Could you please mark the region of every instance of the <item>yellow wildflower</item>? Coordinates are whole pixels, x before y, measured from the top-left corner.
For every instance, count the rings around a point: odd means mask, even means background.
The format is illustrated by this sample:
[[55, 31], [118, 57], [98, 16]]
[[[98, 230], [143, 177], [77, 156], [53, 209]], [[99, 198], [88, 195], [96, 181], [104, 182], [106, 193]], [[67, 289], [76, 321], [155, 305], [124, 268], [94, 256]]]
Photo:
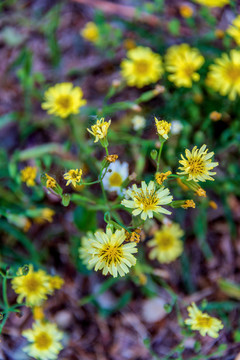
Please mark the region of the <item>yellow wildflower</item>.
[[223, 39], [224, 35], [224, 31], [221, 29], [217, 29], [216, 28], [215, 33], [216, 38], [221, 39]]
[[214, 111], [210, 113], [210, 119], [213, 121], [218, 121], [222, 118], [222, 114], [216, 111]]
[[181, 255], [183, 251], [183, 244], [180, 239], [185, 234], [178, 224], [171, 224], [169, 225], [167, 224], [162, 226], [161, 230], [155, 232], [152, 240], [148, 242], [148, 246], [153, 247], [149, 255], [150, 259], [157, 259], [161, 263], [169, 263], [173, 261]]
[[141, 88], [146, 85], [157, 82], [161, 77], [163, 73], [163, 69], [161, 56], [155, 53], [149, 48], [140, 46], [135, 48], [128, 51], [127, 54], [128, 59], [124, 59], [121, 64], [122, 72], [121, 72], [123, 77], [126, 81], [128, 86], [135, 86]]
[[32, 187], [36, 185], [35, 181], [37, 174], [37, 168], [35, 167], [28, 166], [21, 170], [21, 181], [27, 183], [25, 184], [29, 187]]
[[136, 258], [132, 254], [137, 253], [136, 243], [134, 242], [129, 243], [122, 245], [126, 237], [124, 229], [118, 230], [114, 233], [108, 228], [105, 234], [101, 231], [95, 233], [95, 239], [91, 241], [91, 247], [88, 252], [91, 256], [89, 263], [90, 266], [94, 266], [94, 271], [102, 270], [103, 275], [107, 275], [109, 273], [114, 277], [118, 277], [118, 273], [121, 277], [130, 271], [128, 269], [136, 264]]
[[192, 17], [193, 13], [193, 9], [190, 5], [186, 4], [183, 4], [179, 6], [179, 10], [182, 17], [187, 18], [188, 18]]
[[113, 163], [114, 162], [118, 159], [118, 155], [112, 154], [114, 155], [109, 155], [105, 157], [106, 161], [110, 162], [108, 163]]
[[63, 337], [63, 333], [57, 328], [56, 324], [47, 322], [46, 323], [40, 322], [34, 322], [32, 329], [25, 330], [22, 334], [30, 343], [30, 344], [26, 346], [23, 350], [30, 356], [36, 359], [43, 360], [53, 360], [58, 358], [58, 353], [62, 350], [63, 346], [62, 347], [61, 341]]
[[64, 283], [64, 281], [60, 276], [56, 275], [54, 276], [49, 276], [49, 283], [50, 289], [51, 291], [58, 290], [61, 288]]
[[65, 118], [72, 114], [79, 114], [79, 108], [86, 104], [86, 100], [82, 98], [83, 94], [81, 87], [73, 87], [73, 83], [61, 83], [51, 87], [45, 92], [44, 96], [45, 102], [42, 103], [42, 108], [48, 112], [48, 114], [52, 114], [62, 117], [60, 118]]
[[195, 202], [192, 200], [186, 200], [184, 204], [180, 206], [185, 209], [190, 208], [195, 208]]
[[96, 43], [99, 39], [99, 30], [95, 23], [91, 22], [88, 22], [85, 26], [81, 31], [81, 34], [83, 38], [91, 42]]
[[188, 181], [193, 180], [197, 182], [199, 181], [214, 180], [210, 175], [214, 175], [217, 173], [209, 171], [218, 166], [218, 162], [212, 162], [211, 158], [214, 154], [214, 152], [208, 153], [208, 150], [204, 144], [200, 149], [197, 149], [197, 146], [194, 147], [191, 153], [187, 148], [185, 152], [186, 160], [181, 153], [182, 160], [178, 162], [183, 166], [179, 167], [180, 172], [177, 174], [184, 175], [188, 175]]
[[212, 209], [216, 210], [218, 207], [218, 206], [215, 201], [209, 201], [209, 205]]
[[126, 238], [125, 241], [134, 242], [139, 243], [141, 238], [140, 236], [141, 232], [141, 229], [137, 228], [139, 229], [135, 229], [135, 231], [131, 232], [131, 233], [127, 231], [125, 231]]
[[18, 303], [22, 303], [24, 298], [27, 306], [37, 306], [41, 304], [47, 297], [48, 292], [49, 294], [50, 288], [48, 279], [48, 276], [45, 271], [42, 270], [34, 271], [32, 265], [29, 265], [29, 271], [27, 275], [23, 275], [22, 268], [19, 269], [15, 278], [11, 280], [12, 287], [18, 295], [17, 300]]
[[199, 187], [196, 191], [196, 195], [198, 195], [200, 197], [206, 197], [206, 191], [200, 187], [200, 189]]
[[165, 172], [167, 173], [156, 173], [155, 177], [156, 181], [159, 185], [163, 185], [162, 184], [168, 177], [168, 176], [172, 174], [172, 172], [170, 171]]
[[49, 223], [53, 222], [53, 216], [55, 215], [55, 211], [49, 208], [45, 208], [41, 209], [41, 214], [37, 217], [35, 218], [35, 222], [38, 224], [42, 224], [46, 221], [51, 222]]
[[67, 185], [71, 184], [75, 187], [81, 180], [82, 174], [82, 170], [80, 169], [75, 169], [77, 170], [71, 169], [73, 170], [70, 170], [66, 173], [64, 175], [64, 179], [67, 180], [66, 186], [69, 186]]
[[57, 183], [56, 184], [56, 180], [52, 177], [50, 176], [46, 173], [45, 175], [47, 179], [46, 183], [46, 187], [49, 188], [53, 189], [55, 188]]
[[215, 64], [210, 65], [209, 70], [206, 81], [206, 84], [214, 90], [220, 93], [220, 95], [224, 96], [228, 95], [229, 99], [232, 101], [236, 100], [237, 95], [240, 95], [240, 50], [231, 50], [229, 55], [225, 53], [219, 58], [215, 59]]
[[230, 3], [230, 0], [195, 0], [196, 3], [210, 7], [222, 7]]
[[148, 216], [149, 218], [153, 218], [153, 213], [155, 212], [157, 213], [170, 214], [172, 213], [161, 206], [163, 205], [170, 204], [173, 198], [170, 194], [169, 189], [162, 187], [156, 191], [154, 180], [149, 182], [148, 187], [145, 181], [142, 181], [140, 189], [134, 184], [132, 188], [126, 191], [126, 197], [132, 198], [132, 200], [126, 199], [122, 200], [121, 204], [128, 208], [135, 209], [131, 212], [135, 216], [141, 214], [141, 219], [146, 220]]
[[239, 15], [232, 21], [232, 25], [228, 28], [227, 33], [234, 39], [238, 46], [239, 44], [240, 46], [240, 15]]
[[87, 129], [89, 133], [91, 133], [95, 138], [94, 142], [97, 142], [103, 140], [107, 137], [108, 129], [111, 123], [111, 121], [110, 119], [107, 123], [104, 118], [99, 119], [101, 120], [97, 120], [95, 125], [91, 126], [91, 130], [89, 129]]
[[172, 74], [167, 77], [172, 82], [178, 87], [183, 87], [192, 88], [192, 81], [199, 81], [200, 75], [196, 71], [201, 68], [204, 62], [204, 57], [199, 53], [198, 49], [192, 48], [187, 44], [183, 43], [184, 44], [171, 46], [167, 51], [165, 58], [166, 66], [166, 70]]
[[133, 39], [127, 38], [129, 39], [125, 39], [123, 42], [123, 46], [126, 50], [130, 50], [136, 48], [136, 43]]
[[155, 116], [155, 122], [157, 130], [158, 135], [163, 137], [164, 139], [168, 139], [168, 134], [170, 131], [171, 127], [171, 123], [166, 122], [168, 121], [162, 120], [158, 120]]
[[44, 318], [44, 314], [42, 306], [34, 306], [33, 309], [33, 316], [34, 320], [38, 321], [42, 321]]
[[218, 333], [222, 328], [223, 330], [223, 325], [221, 321], [218, 319], [214, 317], [209, 316], [207, 313], [204, 313], [198, 309], [195, 303], [191, 303], [193, 304], [187, 308], [189, 314], [189, 318], [185, 320], [185, 324], [190, 325], [190, 326], [192, 330], [197, 330], [203, 336], [209, 335], [211, 337], [216, 338], [220, 335]]

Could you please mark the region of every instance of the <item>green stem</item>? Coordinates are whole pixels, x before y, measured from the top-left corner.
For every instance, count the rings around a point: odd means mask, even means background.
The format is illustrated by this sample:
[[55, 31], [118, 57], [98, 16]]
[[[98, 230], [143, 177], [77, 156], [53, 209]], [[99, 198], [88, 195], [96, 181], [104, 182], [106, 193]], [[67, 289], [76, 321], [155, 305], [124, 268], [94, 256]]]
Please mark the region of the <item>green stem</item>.
[[9, 305], [7, 297], [7, 280], [5, 276], [3, 279], [2, 289], [3, 295], [4, 306], [5, 304], [6, 312], [9, 308]]
[[108, 156], [109, 155], [108, 148], [109, 147], [105, 146], [106, 155]]
[[163, 147], [165, 141], [164, 139], [161, 143], [161, 144], [158, 155], [157, 162], [157, 167], [156, 171], [158, 172], [159, 171], [160, 163], [161, 155]]

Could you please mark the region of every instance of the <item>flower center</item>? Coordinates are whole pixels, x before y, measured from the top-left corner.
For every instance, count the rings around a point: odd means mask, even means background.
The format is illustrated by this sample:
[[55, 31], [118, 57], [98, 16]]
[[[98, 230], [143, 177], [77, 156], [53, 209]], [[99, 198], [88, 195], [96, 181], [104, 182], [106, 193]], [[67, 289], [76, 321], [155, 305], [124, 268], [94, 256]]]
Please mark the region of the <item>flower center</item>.
[[148, 71], [149, 67], [149, 65], [147, 61], [143, 60], [137, 60], [139, 61], [135, 61], [135, 68], [136, 72], [142, 74], [142, 73], [146, 73]]
[[28, 280], [27, 278], [26, 281], [25, 286], [27, 290], [29, 293], [33, 293], [37, 292], [37, 291], [41, 286], [42, 285], [38, 278], [37, 278], [33, 275], [34, 276], [29, 276]]
[[196, 321], [199, 327], [206, 328], [210, 328], [212, 325], [212, 321], [211, 317], [207, 316], [201, 316], [201, 315], [197, 317]]
[[231, 81], [236, 82], [240, 80], [240, 66], [238, 65], [234, 65], [230, 64], [232, 65], [227, 69], [227, 75]]
[[48, 350], [52, 343], [52, 339], [47, 333], [42, 331], [36, 336], [34, 340], [35, 344], [36, 347], [40, 350]]
[[109, 178], [109, 182], [110, 186], [115, 187], [113, 186], [120, 187], [122, 184], [122, 178], [120, 174], [116, 172], [114, 172], [114, 174], [113, 172]]
[[135, 192], [134, 195], [134, 201], [138, 203], [136, 204], [145, 211], [150, 210], [154, 210], [156, 207], [158, 203], [158, 198], [154, 191], [149, 192], [148, 189], [145, 194], [142, 189], [138, 192]]
[[165, 234], [161, 234], [161, 235], [157, 237], [157, 242], [159, 246], [160, 250], [162, 250], [166, 251], [172, 248], [173, 246], [174, 241], [173, 237]]
[[56, 100], [57, 105], [63, 109], [69, 109], [71, 105], [72, 101], [71, 102], [71, 97], [68, 95], [60, 95]]
[[110, 266], [113, 262], [116, 266], [117, 263], [120, 263], [123, 256], [122, 248], [117, 245], [112, 245], [106, 244], [104, 248], [101, 250], [100, 255], [102, 258], [102, 260], [106, 262], [107, 266]]
[[204, 173], [205, 168], [204, 163], [202, 159], [191, 159], [189, 160], [188, 161], [189, 173], [193, 175], [202, 174]]

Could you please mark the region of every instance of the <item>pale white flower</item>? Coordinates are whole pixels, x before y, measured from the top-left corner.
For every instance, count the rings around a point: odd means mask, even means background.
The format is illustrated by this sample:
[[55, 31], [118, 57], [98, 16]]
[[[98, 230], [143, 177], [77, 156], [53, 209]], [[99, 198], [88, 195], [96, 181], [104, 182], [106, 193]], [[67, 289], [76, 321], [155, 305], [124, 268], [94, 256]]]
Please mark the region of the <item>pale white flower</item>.
[[146, 120], [143, 116], [137, 115], [135, 115], [132, 119], [133, 129], [136, 131], [140, 130], [144, 128], [146, 124]]
[[103, 185], [106, 190], [111, 191], [116, 191], [118, 195], [119, 194], [121, 193], [121, 186], [125, 180], [126, 180], [129, 175], [129, 170], [128, 163], [123, 161], [122, 165], [119, 160], [118, 160], [113, 163], [112, 162], [107, 170], [111, 170], [111, 172], [107, 171], [107, 172], [103, 179]]
[[173, 135], [177, 135], [178, 134], [182, 131], [183, 127], [182, 123], [178, 120], [173, 120], [171, 124], [172, 124], [171, 128], [171, 132]]

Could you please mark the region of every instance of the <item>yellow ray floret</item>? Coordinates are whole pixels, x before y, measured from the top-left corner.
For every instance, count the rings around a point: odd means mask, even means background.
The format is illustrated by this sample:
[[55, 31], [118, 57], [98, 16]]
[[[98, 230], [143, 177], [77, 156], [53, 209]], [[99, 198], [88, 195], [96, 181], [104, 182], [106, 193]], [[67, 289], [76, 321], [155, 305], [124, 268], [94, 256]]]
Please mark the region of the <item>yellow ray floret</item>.
[[234, 39], [238, 46], [239, 44], [240, 46], [240, 15], [239, 15], [232, 21], [232, 25], [227, 29], [227, 34], [228, 34]]
[[209, 72], [207, 76], [206, 83], [207, 85], [224, 96], [228, 95], [229, 99], [233, 102], [240, 93], [240, 51], [236, 50], [231, 50], [229, 55], [225, 53], [219, 58], [215, 59], [215, 64], [210, 65]]
[[136, 216], [140, 214], [142, 219], [146, 221], [147, 217], [152, 218], [154, 212], [159, 213], [168, 214], [172, 213], [161, 206], [163, 205], [170, 204], [173, 198], [170, 194], [169, 189], [162, 187], [157, 190], [154, 181], [149, 182], [148, 187], [145, 181], [142, 181], [140, 189], [134, 184], [131, 189], [127, 190], [126, 195], [133, 200], [124, 199], [121, 203], [126, 207], [134, 209], [132, 212], [133, 215]]
[[178, 168], [182, 171], [177, 173], [180, 175], [188, 175], [187, 181], [193, 180], [197, 182], [199, 181], [214, 180], [211, 176], [217, 173], [210, 171], [217, 166], [218, 166], [218, 162], [212, 162], [211, 158], [214, 154], [214, 152], [208, 153], [207, 145], [203, 145], [199, 150], [196, 145], [191, 152], [186, 148], [185, 154], [186, 158], [185, 159], [181, 153], [182, 160], [178, 161], [182, 165]]
[[185, 322], [188, 325], [192, 328], [190, 329], [199, 331], [202, 336], [204, 336], [208, 335], [211, 337], [216, 338], [220, 335], [218, 333], [223, 327], [223, 326], [222, 322], [218, 319], [214, 317], [209, 316], [207, 313], [204, 313], [198, 309], [195, 303], [191, 303], [193, 304], [187, 308], [189, 315], [189, 319], [186, 319]]
[[29, 342], [29, 343], [23, 350], [30, 356], [36, 359], [43, 360], [53, 360], [58, 358], [58, 353], [62, 350], [63, 346], [62, 347], [61, 341], [63, 337], [63, 333], [57, 328], [56, 324], [47, 322], [47, 323], [40, 322], [36, 321], [33, 325], [32, 329], [25, 330], [22, 334]]
[[86, 104], [86, 100], [83, 99], [83, 93], [81, 87], [73, 87], [73, 83], [61, 83], [51, 87], [45, 92], [44, 96], [44, 100], [45, 100], [42, 104], [42, 108], [48, 112], [48, 114], [53, 114], [62, 118], [65, 118], [72, 114], [79, 114], [79, 108]]
[[170, 131], [171, 127], [171, 123], [166, 122], [168, 121], [162, 120], [158, 120], [155, 116], [155, 122], [157, 130], [158, 135], [163, 137], [165, 140], [168, 139], [168, 134]]
[[222, 7], [230, 3], [230, 0], [195, 0], [196, 3], [210, 7]]
[[36, 185], [35, 181], [37, 174], [37, 168], [35, 167], [28, 166], [21, 170], [21, 181], [27, 183], [25, 184], [29, 187], [32, 187]]
[[95, 138], [94, 142], [99, 142], [97, 141], [102, 140], [106, 138], [107, 137], [108, 129], [111, 123], [111, 121], [110, 119], [107, 123], [104, 118], [100, 118], [102, 119], [97, 119], [96, 124], [92, 126], [91, 125], [91, 130], [89, 129], [87, 129], [88, 132], [92, 134]]
[[171, 46], [167, 51], [165, 56], [166, 70], [172, 74], [167, 77], [172, 82], [178, 87], [184, 87], [191, 88], [193, 81], [199, 81], [200, 76], [196, 71], [200, 69], [204, 62], [204, 57], [199, 53], [198, 49], [192, 48], [187, 44], [183, 43], [185, 44]]
[[122, 71], [121, 72], [123, 77], [126, 81], [128, 86], [135, 86], [141, 88], [146, 85], [157, 82], [161, 77], [163, 73], [163, 69], [161, 56], [155, 53], [149, 48], [140, 46], [130, 50], [127, 53], [127, 59], [122, 60], [121, 67]]
[[180, 240], [184, 233], [178, 224], [167, 224], [162, 226], [161, 230], [155, 232], [152, 240], [148, 242], [148, 246], [153, 247], [149, 255], [150, 259], [157, 259], [161, 263], [169, 263], [173, 261], [181, 255], [183, 251], [183, 244], [181, 240]]
[[88, 22], [82, 30], [81, 33], [82, 37], [87, 40], [91, 42], [96, 43], [98, 41], [99, 37], [99, 30], [95, 23], [91, 22]]
[[66, 173], [64, 175], [64, 179], [67, 180], [66, 186], [67, 185], [72, 184], [75, 188], [80, 181], [81, 181], [82, 173], [82, 169], [75, 169], [77, 170], [71, 169], [73, 170], [70, 170]]
[[136, 242], [131, 243], [123, 244], [126, 238], [125, 231], [124, 229], [118, 230], [114, 233], [108, 228], [105, 234], [101, 231], [95, 233], [95, 239], [91, 241], [91, 249], [89, 249], [89, 254], [91, 255], [91, 259], [89, 261], [89, 266], [94, 268], [95, 271], [102, 270], [103, 275], [107, 275], [109, 273], [114, 277], [121, 276], [125, 276], [125, 274], [129, 272], [129, 268], [136, 264], [136, 258], [132, 254], [137, 252]]

